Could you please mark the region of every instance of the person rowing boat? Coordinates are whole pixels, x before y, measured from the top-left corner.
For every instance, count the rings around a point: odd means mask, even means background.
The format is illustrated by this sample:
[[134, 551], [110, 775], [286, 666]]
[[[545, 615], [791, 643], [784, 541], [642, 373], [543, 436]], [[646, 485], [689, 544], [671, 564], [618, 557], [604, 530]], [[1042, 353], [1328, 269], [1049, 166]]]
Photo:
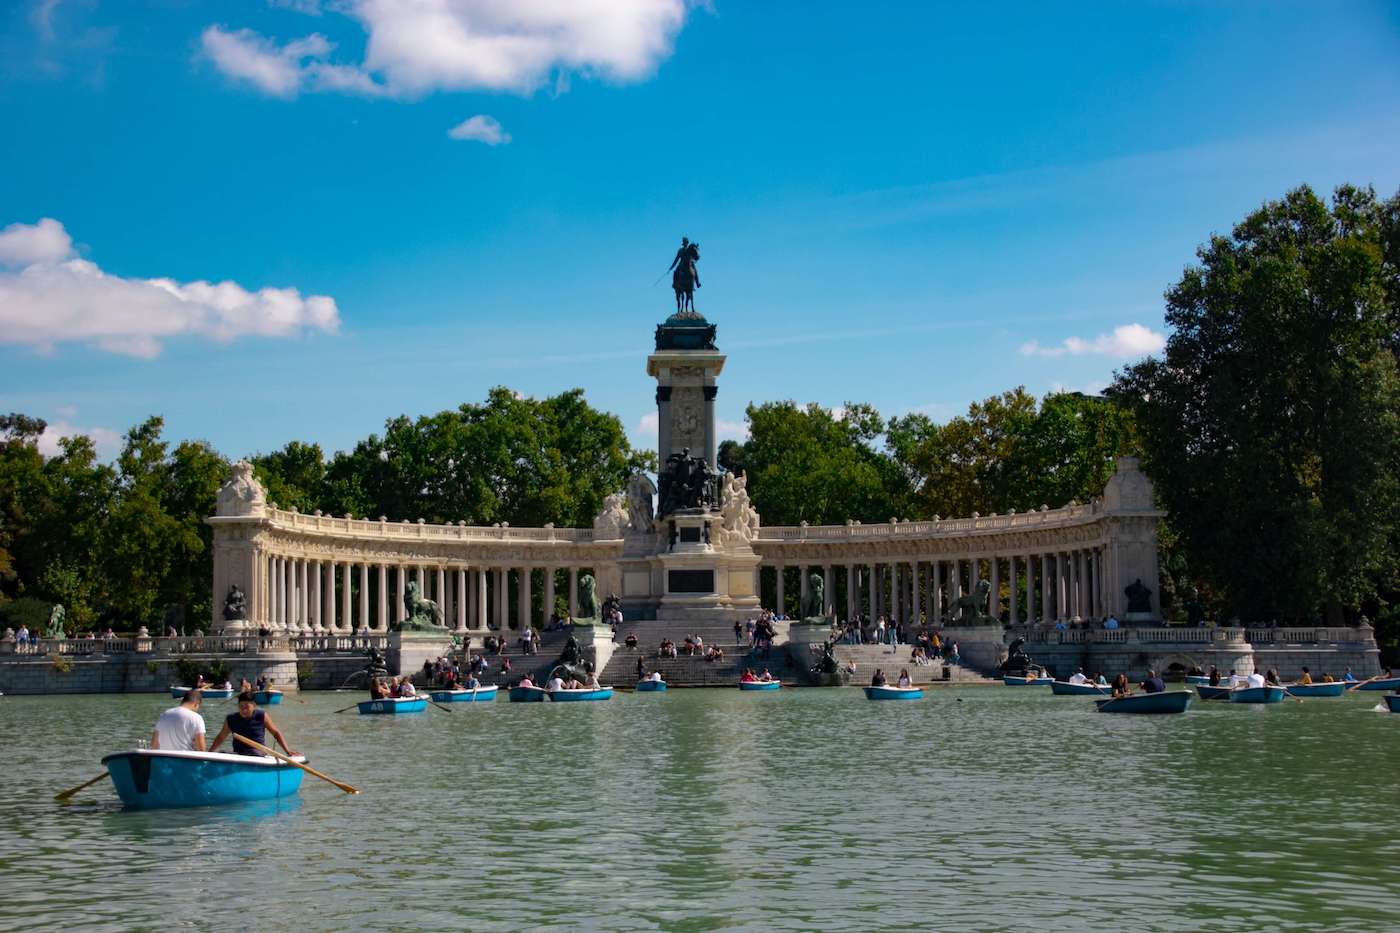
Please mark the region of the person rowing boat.
[[[221, 745], [232, 733], [262, 744], [266, 733], [270, 733], [288, 756], [293, 757], [297, 754], [290, 748], [283, 735], [263, 709], [257, 707], [252, 693], [246, 692], [238, 696], [238, 711], [229, 714], [209, 750], [216, 753]], [[262, 756], [260, 751], [242, 743], [233, 742], [233, 750], [236, 754]]]

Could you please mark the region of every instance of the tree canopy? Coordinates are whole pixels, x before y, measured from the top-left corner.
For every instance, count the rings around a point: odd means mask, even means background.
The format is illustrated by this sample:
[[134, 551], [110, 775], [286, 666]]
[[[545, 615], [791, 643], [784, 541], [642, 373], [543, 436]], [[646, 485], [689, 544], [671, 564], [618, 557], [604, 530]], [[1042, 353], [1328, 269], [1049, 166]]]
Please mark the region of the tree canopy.
[[1214, 236], [1166, 295], [1169, 336], [1164, 358], [1149, 359], [1121, 373], [1113, 392], [1134, 408], [1144, 443], [1145, 465], [1176, 525], [1191, 565], [1221, 593], [1228, 610], [1246, 619], [1306, 619], [1324, 605], [1335, 623], [1345, 607], [1357, 607], [1395, 572], [1400, 390], [1396, 361], [1399, 316], [1400, 196], [1381, 203], [1371, 191], [1339, 187], [1330, 205], [1304, 186], [1250, 214], [1227, 236]]

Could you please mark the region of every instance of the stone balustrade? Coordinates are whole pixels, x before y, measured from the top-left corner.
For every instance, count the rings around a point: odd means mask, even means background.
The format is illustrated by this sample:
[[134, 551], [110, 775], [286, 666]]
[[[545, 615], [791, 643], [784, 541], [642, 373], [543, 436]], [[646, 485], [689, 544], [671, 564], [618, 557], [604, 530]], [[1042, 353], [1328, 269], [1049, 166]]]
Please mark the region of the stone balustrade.
[[267, 636], [253, 634], [149, 637], [98, 639], [31, 639], [25, 642], [9, 640], [0, 641], [0, 655], [45, 656], [56, 654], [67, 657], [132, 654], [153, 655], [208, 655], [283, 652], [312, 655], [321, 654], [362, 654], [368, 649], [388, 650], [387, 634], [320, 633], [308, 635], [291, 635], [275, 633]]

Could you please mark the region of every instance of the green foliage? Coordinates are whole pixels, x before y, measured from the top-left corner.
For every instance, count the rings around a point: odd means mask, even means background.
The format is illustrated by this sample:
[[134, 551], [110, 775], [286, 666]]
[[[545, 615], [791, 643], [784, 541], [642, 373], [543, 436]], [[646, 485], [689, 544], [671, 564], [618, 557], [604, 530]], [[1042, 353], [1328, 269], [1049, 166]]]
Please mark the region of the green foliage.
[[872, 406], [852, 403], [837, 412], [812, 403], [802, 407], [789, 401], [748, 406], [747, 411], [751, 438], [743, 445], [726, 445], [722, 460], [728, 468], [748, 472], [748, 490], [765, 523], [780, 525], [839, 523], [849, 518], [866, 522], [883, 521], [900, 514], [906, 482], [892, 460], [874, 446], [884, 433], [885, 422]]
[[1121, 374], [1113, 392], [1135, 409], [1148, 470], [1181, 538], [1186, 556], [1229, 611], [1247, 619], [1306, 619], [1323, 606], [1333, 623], [1394, 577], [1400, 456], [1400, 386], [1395, 353], [1400, 344], [1400, 288], [1396, 282], [1400, 246], [1400, 196], [1381, 204], [1372, 192], [1340, 187], [1329, 205], [1304, 186], [1248, 215], [1228, 236], [1217, 236], [1198, 250], [1198, 260], [1167, 293], [1167, 322], [1173, 328], [1164, 359], [1150, 359]]
[[299, 689], [305, 689], [315, 674], [315, 668], [313, 663], [309, 661], [300, 661], [296, 667], [296, 674]]
[[191, 687], [195, 684], [198, 678], [204, 671], [204, 666], [200, 662], [188, 657], [180, 657], [175, 662], [175, 670], [179, 686]]
[[55, 650], [49, 654], [49, 658], [56, 673], [68, 673], [72, 671], [73, 667], [73, 663], [70, 659]]
[[22, 625], [27, 627], [35, 637], [41, 635], [47, 626], [52, 604], [34, 597], [24, 596], [0, 605], [0, 630], [7, 628], [19, 629]]

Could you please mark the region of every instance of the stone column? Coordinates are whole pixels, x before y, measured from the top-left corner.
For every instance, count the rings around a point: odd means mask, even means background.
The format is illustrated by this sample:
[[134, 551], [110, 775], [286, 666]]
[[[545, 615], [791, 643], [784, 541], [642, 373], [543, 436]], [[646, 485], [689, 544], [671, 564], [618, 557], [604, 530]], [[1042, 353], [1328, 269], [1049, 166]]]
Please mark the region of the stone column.
[[931, 562], [931, 590], [933, 601], [931, 619], [934, 625], [939, 626], [943, 625], [943, 610], [945, 603], [943, 592], [942, 567], [942, 562], [936, 559]]
[[[568, 601], [569, 613], [571, 617], [577, 617], [578, 609], [578, 568], [572, 565], [569, 569], [569, 584]], [[663, 412], [662, 423], [667, 423]]]
[[456, 633], [461, 636], [466, 630], [466, 567], [457, 567], [456, 572]]
[[1052, 593], [1050, 575], [1050, 554], [1041, 554], [1041, 611], [1040, 622], [1049, 623], [1053, 621], [1053, 612]]
[[825, 616], [829, 608], [832, 615], [835, 616], [836, 598], [834, 587], [834, 577], [833, 566], [829, 564], [823, 565], [824, 603], [821, 613]]
[[[370, 627], [369, 594], [370, 586], [369, 567], [368, 563], [360, 563], [358, 567], [360, 588], [359, 599], [359, 628], [365, 630]], [[352, 624], [351, 628], [353, 633], [355, 628]]]
[[855, 617], [859, 598], [855, 568], [854, 565], [847, 564], [846, 569], [846, 621], [849, 621]]
[[310, 575], [311, 569], [311, 562], [305, 558], [298, 562], [299, 586], [299, 607], [300, 613], [299, 630], [304, 633], [312, 630], [311, 621], [311, 608], [314, 604], [311, 600]]
[[1102, 592], [1102, 577], [1100, 559], [1100, 550], [1096, 548], [1091, 551], [1090, 556], [1092, 582], [1091, 591], [1091, 612], [1094, 619], [1102, 618], [1104, 614], [1102, 610], [1103, 601]]
[[891, 616], [889, 621], [890, 625], [898, 625], [904, 619], [904, 593], [902, 567], [900, 563], [896, 562], [890, 565], [891, 594]]
[[343, 562], [341, 566], [342, 590], [341, 595], [342, 603], [338, 630], [354, 630], [352, 610], [353, 595], [352, 590], [352, 565], [348, 562]]
[[1025, 587], [1026, 610], [1025, 617], [1026, 624], [1031, 624], [1035, 618], [1036, 595], [1035, 584], [1035, 569], [1033, 556], [1028, 554], [1024, 558], [1026, 570]]
[[1091, 578], [1089, 556], [1088, 551], [1080, 549], [1077, 553], [1077, 562], [1079, 570], [1079, 585], [1078, 589], [1079, 597], [1078, 603], [1079, 615], [1081, 619], [1089, 619], [1093, 616], [1090, 597], [1091, 588], [1090, 584]]
[[785, 614], [785, 565], [780, 563], [775, 566], [776, 576], [775, 586], [776, 588], [776, 599], [777, 605], [774, 610], [780, 614]]
[[396, 570], [396, 598], [390, 619], [390, 625], [399, 618], [399, 614], [404, 611], [408, 569], [406, 565], [398, 564]]
[[380, 562], [377, 566], [377, 580], [378, 584], [377, 601], [377, 612], [375, 629], [382, 634], [386, 632], [389, 624], [388, 613], [388, 569], [386, 563]]
[[271, 565], [269, 577], [269, 585], [271, 590], [269, 628], [275, 630], [280, 629], [283, 608], [282, 593], [281, 558], [275, 556], [270, 558]]
[[870, 620], [873, 621], [877, 615], [878, 601], [876, 595], [876, 566], [874, 563], [867, 565], [867, 580], [868, 612]]
[[715, 400], [717, 393], [717, 385], [707, 385], [702, 387], [704, 402], [705, 448], [705, 456], [712, 468], [717, 462], [717, 433], [715, 427]]
[[1064, 553], [1060, 551], [1055, 553], [1055, 621], [1066, 619], [1067, 588], [1066, 583], [1066, 563]]
[[517, 615], [518, 629], [522, 632], [531, 626], [531, 603], [532, 567], [524, 566], [518, 572], [518, 600]]
[[336, 611], [336, 588], [335, 561], [324, 561], [323, 566], [323, 604], [320, 628], [326, 631], [335, 631], [337, 627]]
[[999, 559], [994, 555], [989, 559], [990, 569], [989, 578], [990, 590], [988, 604], [988, 612], [995, 621], [1000, 622], [1001, 616], [1000, 582], [999, 577]]
[[809, 581], [809, 569], [806, 565], [798, 564], [799, 578], [799, 604], [797, 616], [800, 618], [805, 615], [810, 590]]
[[494, 582], [495, 600], [495, 618], [498, 630], [503, 634], [508, 630], [508, 604], [507, 581], [509, 569], [504, 567], [499, 567], [495, 569], [496, 578]]
[[475, 574], [475, 623], [478, 630], [486, 630], [489, 616], [488, 603], [488, 595], [487, 572], [485, 568], [478, 567]]
[[1012, 554], [1008, 559], [1009, 620], [1010, 624], [1015, 625], [1020, 623], [1018, 584], [1018, 557]]
[[968, 592], [973, 594], [981, 580], [981, 558], [973, 557], [969, 562], [969, 569]]
[[540, 622], [541, 632], [548, 623], [555, 600], [555, 568], [551, 566], [544, 567], [543, 594]]

